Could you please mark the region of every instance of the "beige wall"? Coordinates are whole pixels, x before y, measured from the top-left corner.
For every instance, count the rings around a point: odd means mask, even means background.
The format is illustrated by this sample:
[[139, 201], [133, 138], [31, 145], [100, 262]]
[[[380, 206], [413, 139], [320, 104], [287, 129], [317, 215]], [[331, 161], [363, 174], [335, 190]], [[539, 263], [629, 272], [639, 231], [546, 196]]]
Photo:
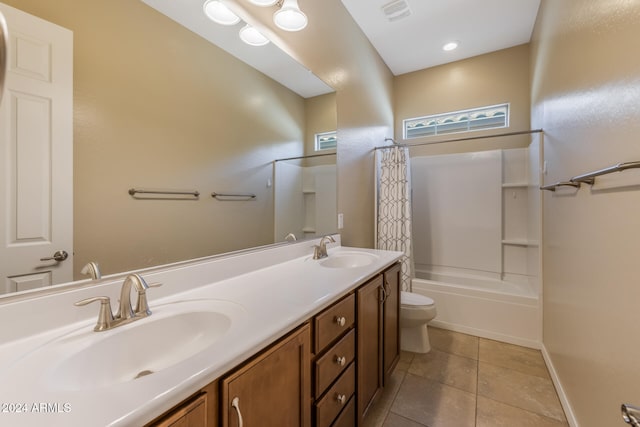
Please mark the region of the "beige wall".
[[[272, 174], [271, 160], [303, 154], [304, 122], [304, 102], [302, 98], [138, 1], [124, 0], [5, 0], [9, 4], [74, 31], [74, 101], [75, 273], [89, 260], [98, 261], [105, 274], [269, 243], [273, 237], [273, 212], [272, 189], [266, 186]], [[197, 189], [202, 193], [199, 201], [135, 201], [126, 193], [130, 187], [147, 187], [163, 189]], [[210, 198], [210, 192], [248, 192], [258, 194], [256, 202], [220, 202]]]
[[[335, 131], [337, 128], [336, 92], [305, 99], [305, 155], [311, 155], [335, 152], [335, 150], [328, 150], [322, 153], [315, 152], [315, 135], [324, 132]], [[335, 156], [327, 158], [335, 162]]]
[[[640, 302], [640, 218], [640, 172], [632, 170], [597, 179], [592, 189], [587, 184], [578, 191], [544, 192], [544, 343], [580, 427], [623, 426], [619, 408], [623, 401], [640, 405], [640, 342], [637, 337], [638, 309]], [[640, 160], [640, 57], [637, 53], [640, 36], [640, 2], [591, 0], [573, 1], [542, 0], [532, 44], [532, 124], [545, 130], [545, 158], [549, 169], [544, 182], [550, 183], [621, 162]]]
[[[474, 57], [464, 60], [397, 76], [394, 81], [395, 138], [397, 142], [421, 143], [449, 139], [528, 130], [530, 126], [529, 67], [529, 43], [511, 48]], [[403, 140], [403, 120], [423, 116], [510, 102], [510, 128], [475, 132], [469, 134], [454, 134]], [[525, 147], [531, 139], [527, 136], [516, 136], [499, 138], [429, 145], [411, 148], [411, 155], [428, 155], [507, 148]]]

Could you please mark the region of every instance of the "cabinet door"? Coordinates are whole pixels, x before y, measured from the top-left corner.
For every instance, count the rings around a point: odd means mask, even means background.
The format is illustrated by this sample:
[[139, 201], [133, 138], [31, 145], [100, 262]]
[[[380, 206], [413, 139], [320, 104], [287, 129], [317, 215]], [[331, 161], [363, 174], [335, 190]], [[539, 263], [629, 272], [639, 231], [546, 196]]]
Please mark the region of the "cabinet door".
[[382, 388], [382, 350], [381, 346], [382, 334], [382, 288], [383, 280], [381, 274], [357, 290], [357, 381], [357, 411], [360, 425], [370, 405]]
[[208, 402], [207, 393], [203, 392], [196, 397], [178, 406], [169, 413], [160, 419], [148, 425], [148, 427], [190, 427], [215, 426], [215, 424], [210, 424], [207, 415], [207, 405], [216, 405], [215, 398], [212, 402]]
[[227, 427], [271, 427], [290, 426], [309, 427], [311, 422], [310, 413], [311, 406], [310, 385], [310, 328], [308, 324], [292, 333], [275, 345], [259, 355], [239, 370], [222, 380], [222, 426]]
[[384, 272], [383, 276], [385, 293], [385, 297], [383, 309], [384, 313], [383, 318], [384, 331], [383, 340], [383, 385], [387, 384], [390, 376], [398, 362], [400, 357], [400, 326], [399, 322], [400, 304], [401, 264], [396, 264]]

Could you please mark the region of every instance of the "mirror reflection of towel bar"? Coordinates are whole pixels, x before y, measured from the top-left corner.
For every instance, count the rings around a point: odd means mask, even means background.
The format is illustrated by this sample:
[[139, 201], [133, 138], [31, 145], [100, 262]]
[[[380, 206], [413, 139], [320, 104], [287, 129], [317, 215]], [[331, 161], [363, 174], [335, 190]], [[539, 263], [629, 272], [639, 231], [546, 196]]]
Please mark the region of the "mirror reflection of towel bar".
[[214, 198], [221, 201], [231, 201], [250, 200], [254, 200], [257, 196], [254, 194], [238, 194], [222, 193], [218, 193], [214, 192], [210, 195]]
[[[132, 197], [136, 198], [136, 195], [141, 194], [148, 194], [160, 196], [189, 196], [197, 199], [200, 194], [198, 191], [192, 190], [178, 191], [180, 190], [160, 190], [140, 189], [132, 188], [127, 191]], [[143, 197], [146, 198], [154, 198], [152, 197]]]
[[559, 182], [549, 185], [541, 187], [540, 188], [541, 190], [556, 191], [557, 187], [566, 186], [570, 186], [576, 188], [580, 188], [580, 184], [581, 183], [577, 182], [565, 181], [567, 182]]

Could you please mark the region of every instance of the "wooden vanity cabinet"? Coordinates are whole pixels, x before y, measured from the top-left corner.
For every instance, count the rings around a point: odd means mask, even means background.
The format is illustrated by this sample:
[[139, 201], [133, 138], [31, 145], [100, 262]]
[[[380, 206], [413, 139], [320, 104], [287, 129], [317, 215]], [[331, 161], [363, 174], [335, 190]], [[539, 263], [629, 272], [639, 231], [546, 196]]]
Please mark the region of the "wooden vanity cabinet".
[[383, 353], [383, 386], [386, 386], [389, 381], [390, 377], [399, 361], [401, 352], [400, 345], [400, 302], [401, 280], [401, 264], [397, 263], [383, 272], [383, 278], [384, 298], [383, 305], [383, 335], [382, 339]]
[[213, 382], [145, 427], [254, 427], [347, 427], [362, 426], [365, 415], [387, 382], [400, 357], [400, 264], [395, 264], [323, 311], [273, 345], [218, 380]]
[[357, 290], [357, 325], [358, 335], [357, 358], [357, 371], [358, 389], [357, 398], [358, 424], [360, 426], [370, 406], [383, 388], [382, 360], [382, 344], [383, 328], [382, 307], [383, 293], [382, 289], [383, 279], [380, 274], [368, 282]]
[[378, 396], [399, 361], [400, 353], [400, 332], [399, 325], [400, 303], [400, 264], [396, 264], [363, 285], [356, 291], [357, 313], [357, 332], [358, 336], [357, 345], [357, 407], [358, 425], [362, 425], [367, 412]]
[[145, 426], [146, 427], [218, 427], [218, 381], [214, 381], [206, 387], [201, 390], [172, 409]]
[[311, 399], [310, 368], [311, 341], [309, 324], [307, 323], [270, 348], [264, 351], [239, 369], [221, 379], [221, 419], [223, 427], [256, 426], [294, 426], [311, 427], [310, 403]]
[[313, 321], [314, 329], [314, 357], [312, 362], [313, 380], [313, 395], [314, 427], [326, 427], [342, 425], [356, 426], [355, 412], [347, 409], [353, 407], [354, 396], [356, 392], [356, 369], [355, 365], [356, 345], [355, 312], [355, 295], [351, 294], [314, 317]]

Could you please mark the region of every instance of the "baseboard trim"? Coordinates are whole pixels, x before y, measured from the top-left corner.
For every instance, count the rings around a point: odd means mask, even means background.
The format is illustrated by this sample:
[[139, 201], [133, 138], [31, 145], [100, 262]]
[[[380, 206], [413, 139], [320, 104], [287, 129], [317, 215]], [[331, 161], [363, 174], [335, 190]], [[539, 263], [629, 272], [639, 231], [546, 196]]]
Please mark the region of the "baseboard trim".
[[543, 342], [541, 349], [543, 357], [548, 369], [553, 383], [555, 387], [566, 417], [570, 427], [579, 427], [577, 420], [560, 381], [550, 356]]

